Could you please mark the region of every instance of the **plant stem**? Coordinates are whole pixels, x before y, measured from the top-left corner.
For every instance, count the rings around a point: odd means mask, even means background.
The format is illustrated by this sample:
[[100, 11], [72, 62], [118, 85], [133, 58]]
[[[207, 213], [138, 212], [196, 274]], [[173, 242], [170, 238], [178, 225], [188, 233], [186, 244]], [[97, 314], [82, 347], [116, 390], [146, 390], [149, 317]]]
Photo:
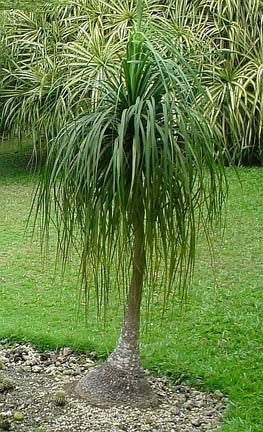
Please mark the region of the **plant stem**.
[[118, 367], [129, 371], [140, 370], [141, 368], [139, 346], [140, 318], [140, 311], [142, 295], [143, 281], [146, 260], [145, 255], [144, 232], [144, 218], [142, 213], [134, 218], [133, 224], [134, 230], [133, 259], [133, 268], [131, 281], [127, 299], [127, 303], [125, 313], [122, 330], [118, 344], [115, 350], [109, 358], [108, 362]]

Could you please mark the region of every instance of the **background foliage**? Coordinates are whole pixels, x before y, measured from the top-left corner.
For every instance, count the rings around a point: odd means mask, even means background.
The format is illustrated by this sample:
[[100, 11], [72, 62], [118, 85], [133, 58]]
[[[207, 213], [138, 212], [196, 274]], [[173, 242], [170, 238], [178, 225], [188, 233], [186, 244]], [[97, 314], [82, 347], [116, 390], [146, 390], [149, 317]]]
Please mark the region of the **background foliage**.
[[[34, 135], [36, 140], [41, 135], [49, 138], [54, 136], [63, 123], [81, 112], [93, 97], [86, 89], [89, 81], [105, 73], [122, 53], [128, 36], [136, 16], [136, 1], [112, 0], [108, 2], [98, 1], [77, 0], [66, 5], [41, 8], [35, 12], [21, 11], [6, 11], [4, 30], [1, 38], [4, 66], [1, 71], [1, 98], [2, 110], [1, 123], [6, 132], [16, 133], [18, 124], [23, 124], [25, 133]], [[199, 67], [201, 77], [211, 100], [207, 104], [206, 111], [210, 121], [216, 124], [236, 161], [243, 164], [262, 163], [263, 157], [262, 141], [263, 59], [263, 8], [261, 0], [197, 0], [191, 1], [167, 0], [163, 1], [147, 0], [144, 20], [147, 26], [156, 27], [160, 26], [177, 35], [176, 46]]]

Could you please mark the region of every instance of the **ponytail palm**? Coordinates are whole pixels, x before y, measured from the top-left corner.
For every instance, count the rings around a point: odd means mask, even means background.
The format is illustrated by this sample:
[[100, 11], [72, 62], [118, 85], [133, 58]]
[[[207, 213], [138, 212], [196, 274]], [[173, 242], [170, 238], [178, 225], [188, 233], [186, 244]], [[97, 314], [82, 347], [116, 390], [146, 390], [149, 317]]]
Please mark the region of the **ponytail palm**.
[[154, 288], [159, 285], [162, 289], [164, 309], [177, 288], [183, 296], [193, 268], [196, 234], [200, 224], [208, 225], [220, 210], [224, 193], [224, 173], [221, 161], [221, 148], [213, 132], [203, 116], [196, 99], [201, 90], [195, 73], [175, 49], [174, 41], [159, 30], [159, 35], [151, 39], [160, 41], [154, 47], [145, 34], [139, 31], [134, 32], [128, 41], [126, 53], [122, 62], [109, 70], [107, 80], [99, 79], [93, 82], [93, 91], [97, 92], [89, 109], [62, 129], [52, 144], [44, 173], [37, 194], [37, 210], [41, 212], [42, 228], [47, 230], [51, 220], [55, 220], [59, 235], [58, 246], [64, 261], [73, 245], [81, 251], [81, 275], [87, 294], [94, 288], [97, 296], [98, 309], [115, 289], [125, 293], [126, 306], [122, 330], [116, 349], [104, 364], [94, 370], [77, 384], [76, 392], [96, 403], [126, 403], [144, 406], [157, 404], [157, 400], [144, 376], [140, 361], [139, 348], [140, 308], [143, 292], [150, 304]]

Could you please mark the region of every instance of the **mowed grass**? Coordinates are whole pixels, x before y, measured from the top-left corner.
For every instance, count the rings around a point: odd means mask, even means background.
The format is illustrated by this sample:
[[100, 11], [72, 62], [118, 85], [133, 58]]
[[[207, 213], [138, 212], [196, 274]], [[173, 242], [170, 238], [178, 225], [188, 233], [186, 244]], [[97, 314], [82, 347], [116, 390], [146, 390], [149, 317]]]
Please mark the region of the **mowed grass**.
[[[209, 249], [203, 240], [199, 241], [195, 278], [186, 306], [181, 313], [178, 308], [167, 312], [167, 316], [161, 321], [159, 314], [162, 305], [156, 300], [149, 327], [150, 331], [142, 336], [142, 353], [144, 366], [156, 373], [167, 375], [205, 389], [218, 389], [228, 395], [230, 403], [222, 428], [222, 432], [263, 432], [263, 377], [262, 368], [263, 340], [262, 336], [263, 238], [263, 168], [243, 169], [238, 170], [242, 187], [232, 169], [228, 169], [230, 185], [230, 195], [227, 211], [225, 233], [223, 241], [218, 232], [215, 236], [215, 262], [212, 270]], [[55, 266], [55, 247], [52, 239], [48, 259], [42, 261], [38, 241], [24, 232], [31, 201], [32, 190], [37, 181], [37, 174], [33, 174], [27, 165], [28, 159], [24, 154], [0, 154], [0, 337], [33, 342], [40, 347], [70, 346], [83, 350], [96, 350], [99, 356], [104, 357], [112, 350], [116, 342], [121, 321], [121, 307], [115, 299], [111, 304], [106, 325], [96, 319], [95, 305], [90, 307], [86, 327], [83, 318], [83, 307], [79, 306], [78, 273], [77, 262], [74, 256], [63, 281]]]

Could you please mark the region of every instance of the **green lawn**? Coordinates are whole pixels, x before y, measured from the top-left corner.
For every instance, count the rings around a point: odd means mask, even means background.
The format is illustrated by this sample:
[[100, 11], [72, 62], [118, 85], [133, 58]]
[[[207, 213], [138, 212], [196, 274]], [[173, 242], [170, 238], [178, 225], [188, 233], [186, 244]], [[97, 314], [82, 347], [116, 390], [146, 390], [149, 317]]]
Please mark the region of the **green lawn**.
[[[229, 168], [230, 192], [224, 241], [217, 236], [215, 242], [215, 265], [212, 271], [208, 249], [204, 242], [200, 241], [194, 282], [186, 310], [180, 313], [177, 309], [167, 312], [167, 317], [161, 322], [156, 312], [161, 308], [157, 301], [149, 326], [152, 331], [142, 336], [142, 350], [144, 365], [155, 372], [168, 375], [206, 389], [219, 389], [229, 396], [231, 403], [222, 428], [222, 432], [236, 432], [263, 431], [263, 389], [262, 358], [263, 350], [262, 327], [263, 247], [263, 168], [238, 169], [242, 185], [242, 189], [233, 171]], [[30, 341], [42, 347], [71, 346], [78, 349], [95, 350], [103, 357], [113, 349], [119, 329], [121, 310], [117, 303], [113, 305], [113, 312], [109, 312], [106, 327], [95, 319], [95, 307], [91, 307], [86, 328], [84, 324], [82, 307], [78, 311], [77, 267], [74, 257], [63, 281], [55, 269], [55, 248], [51, 245], [48, 260], [43, 264], [36, 238], [32, 241], [24, 232], [30, 204], [32, 190], [38, 175], [30, 173], [26, 156], [19, 153], [0, 155], [0, 339], [8, 337]]]

